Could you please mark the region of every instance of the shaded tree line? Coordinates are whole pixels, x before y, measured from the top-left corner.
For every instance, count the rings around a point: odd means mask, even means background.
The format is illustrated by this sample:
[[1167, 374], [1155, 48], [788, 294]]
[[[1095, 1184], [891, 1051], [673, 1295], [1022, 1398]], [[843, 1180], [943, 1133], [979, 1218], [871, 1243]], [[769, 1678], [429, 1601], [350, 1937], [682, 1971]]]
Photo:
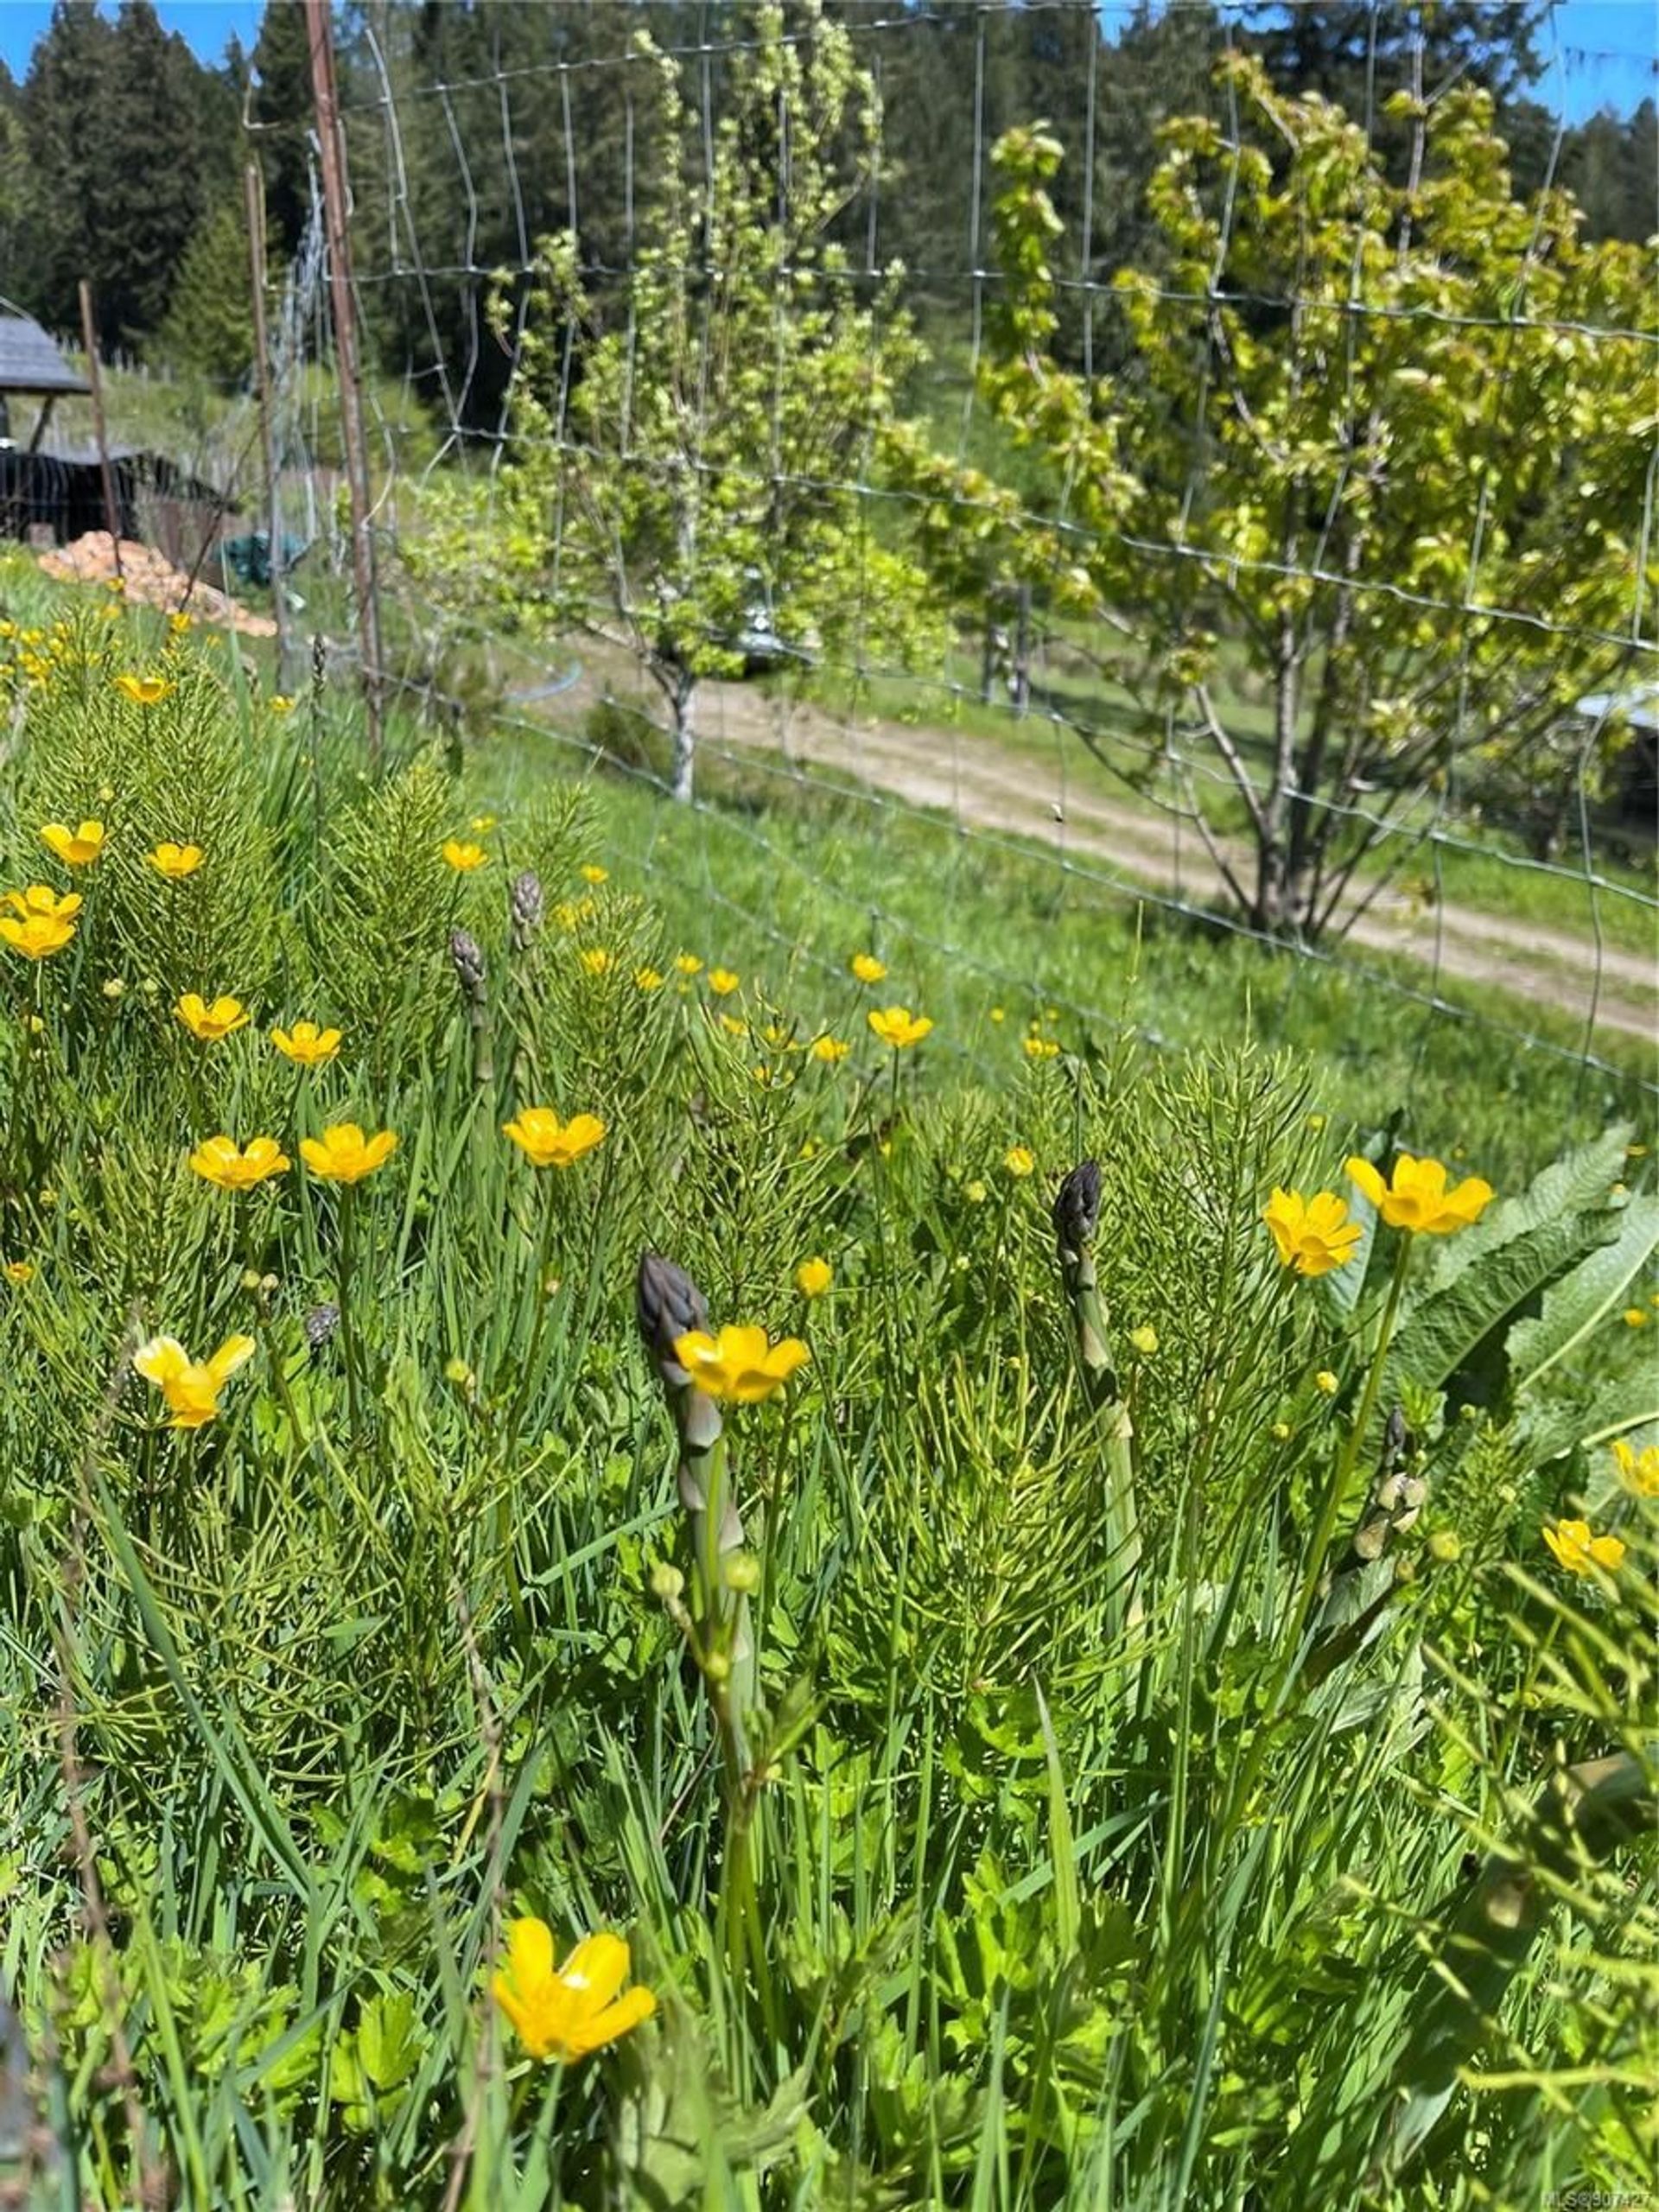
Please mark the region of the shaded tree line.
[[54, 329], [79, 329], [78, 284], [84, 276], [92, 283], [100, 342], [137, 348], [156, 338], [166, 319], [181, 267], [199, 228], [235, 193], [240, 154], [238, 128], [244, 61], [233, 48], [221, 68], [203, 66], [181, 35], [164, 30], [150, 0], [124, 0], [111, 18], [85, 0], [60, 0], [21, 86], [0, 68], [0, 290]]
[[[1230, 46], [1254, 53], [1284, 91], [1324, 94], [1370, 127], [1387, 172], [1402, 182], [1410, 140], [1387, 110], [1419, 67], [1430, 100], [1455, 87], [1489, 91], [1523, 197], [1552, 178], [1579, 198], [1588, 238], [1644, 238], [1655, 230], [1656, 121], [1651, 101], [1627, 120], [1603, 114], [1564, 132], [1528, 90], [1538, 75], [1538, 0], [1440, 0], [1433, 9], [1353, 0], [1223, 16], [1206, 0], [1104, 17], [1094, 4], [984, 7], [963, 0], [828, 0], [880, 102], [882, 163], [851, 193], [831, 228], [855, 283], [872, 296], [894, 259], [906, 264], [905, 296], [941, 362], [965, 354], [988, 301], [993, 147], [1004, 130], [1040, 116], [1065, 154], [1055, 188], [1063, 226], [1056, 352], [1067, 363], [1109, 366], [1127, 357], [1128, 337], [1110, 278], [1160, 251], [1146, 193], [1158, 162], [1157, 127], [1170, 114], [1225, 113], [1212, 70]], [[663, 189], [664, 159], [696, 168], [713, 130], [664, 151], [633, 42], [639, 30], [684, 63], [687, 102], [711, 125], [726, 110], [753, 14], [741, 0], [548, 0], [531, 9], [510, 1], [360, 0], [342, 23], [341, 63], [354, 193], [369, 254], [359, 266], [371, 329], [387, 369], [410, 374], [443, 420], [490, 431], [499, 423], [511, 353], [486, 328], [486, 305], [496, 271], [524, 268], [542, 236], [574, 232], [589, 296], [603, 309]], [[265, 171], [278, 231], [289, 201], [286, 156]], [[296, 11], [273, 3], [255, 57], [259, 75], [282, 21]], [[785, 28], [804, 35], [807, 16], [785, 1]], [[255, 111], [271, 105], [262, 81]]]
[[[1109, 279], [1159, 251], [1145, 196], [1166, 116], [1222, 111], [1211, 67], [1230, 43], [1255, 52], [1283, 91], [1323, 93], [1369, 127], [1396, 179], [1409, 142], [1386, 109], [1420, 66], [1429, 98], [1458, 85], [1488, 90], [1523, 195], [1552, 175], [1580, 201], [1588, 238], [1642, 238], [1655, 232], [1659, 137], [1651, 99], [1626, 119], [1604, 112], [1563, 132], [1529, 91], [1538, 74], [1538, 0], [1440, 0], [1433, 9], [1351, 0], [1221, 14], [1206, 0], [1104, 16], [1092, 3], [982, 8], [974, 0], [830, 0], [880, 105], [881, 170], [850, 196], [833, 226], [855, 285], [902, 260], [909, 299], [939, 355], [968, 346], [986, 303], [993, 183], [988, 151], [1006, 129], [1042, 117], [1065, 155], [1055, 186], [1063, 227], [1056, 346], [1061, 359], [1111, 366], [1128, 343]], [[700, 134], [667, 151], [655, 130], [635, 34], [684, 57], [688, 101], [712, 118], [722, 112], [750, 19], [741, 0], [353, 0], [336, 15], [365, 321], [383, 365], [411, 381], [441, 420], [488, 431], [499, 423], [510, 360], [485, 311], [495, 271], [527, 269], [541, 237], [573, 231], [590, 294], [602, 307], [664, 186], [664, 161], [696, 164]], [[54, 327], [73, 327], [79, 276], [93, 283], [101, 337], [234, 381], [250, 359], [239, 179], [245, 112], [264, 177], [271, 248], [278, 262], [297, 247], [309, 213], [312, 109], [304, 16], [299, 0], [269, 0], [251, 55], [232, 44], [218, 67], [203, 63], [144, 0], [124, 0], [111, 17], [86, 0], [59, 0], [21, 85], [0, 67], [0, 289]]]

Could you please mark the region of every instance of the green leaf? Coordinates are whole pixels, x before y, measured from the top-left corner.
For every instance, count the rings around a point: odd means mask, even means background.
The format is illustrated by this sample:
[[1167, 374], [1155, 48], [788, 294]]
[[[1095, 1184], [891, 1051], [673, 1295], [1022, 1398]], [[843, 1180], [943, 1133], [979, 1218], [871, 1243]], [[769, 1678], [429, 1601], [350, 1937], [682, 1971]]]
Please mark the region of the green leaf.
[[1541, 1170], [1524, 1191], [1497, 1202], [1476, 1226], [1451, 1238], [1441, 1247], [1424, 1289], [1431, 1296], [1445, 1289], [1492, 1252], [1541, 1225], [1605, 1205], [1609, 1192], [1622, 1173], [1632, 1125], [1620, 1122], [1611, 1127], [1598, 1138]]
[[[1476, 1353], [1503, 1324], [1573, 1267], [1586, 1251], [1617, 1236], [1619, 1217], [1611, 1213], [1577, 1214], [1540, 1222], [1486, 1249], [1448, 1283], [1417, 1304], [1395, 1340], [1382, 1399], [1389, 1402], [1404, 1380], [1439, 1388], [1473, 1363]], [[1499, 1354], [1494, 1388], [1501, 1388], [1503, 1366]]]
[[1598, 1389], [1590, 1404], [1530, 1400], [1522, 1409], [1512, 1433], [1527, 1465], [1541, 1466], [1581, 1447], [1588, 1451], [1629, 1432], [1659, 1421], [1659, 1377], [1643, 1370]]
[[1518, 1321], [1510, 1332], [1506, 1350], [1516, 1391], [1528, 1389], [1580, 1345], [1621, 1305], [1631, 1280], [1645, 1268], [1659, 1243], [1659, 1197], [1645, 1196], [1631, 1201], [1616, 1218], [1624, 1225], [1615, 1241], [1596, 1250], [1547, 1292], [1540, 1313]]
[[397, 1992], [371, 1998], [361, 2005], [356, 2045], [362, 2071], [376, 2088], [385, 2091], [395, 2088], [406, 2081], [419, 2055], [413, 2000], [406, 1992]]
[[1053, 1868], [1057, 1932], [1061, 1960], [1070, 1959], [1076, 1952], [1081, 1923], [1080, 1897], [1073, 1835], [1058, 1746], [1046, 1700], [1039, 1688], [1035, 1692], [1044, 1741], [1047, 1770], [1050, 1848]]

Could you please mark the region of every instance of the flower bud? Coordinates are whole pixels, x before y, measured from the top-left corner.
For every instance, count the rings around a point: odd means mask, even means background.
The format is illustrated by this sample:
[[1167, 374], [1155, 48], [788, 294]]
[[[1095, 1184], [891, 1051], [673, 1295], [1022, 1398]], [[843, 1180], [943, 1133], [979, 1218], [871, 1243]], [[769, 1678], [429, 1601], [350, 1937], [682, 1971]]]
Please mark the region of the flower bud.
[[533, 870], [526, 869], [519, 874], [512, 886], [510, 902], [512, 949], [518, 955], [525, 951], [542, 920], [543, 911], [543, 893], [539, 879]]
[[751, 1592], [758, 1587], [760, 1580], [760, 1564], [752, 1554], [738, 1551], [731, 1554], [724, 1560], [722, 1569], [723, 1579], [728, 1590], [740, 1593]]
[[482, 1005], [486, 993], [486, 969], [481, 949], [468, 931], [457, 928], [451, 932], [449, 946], [451, 958], [463, 996], [474, 1006]]
[[674, 1347], [680, 1336], [709, 1327], [709, 1313], [705, 1299], [690, 1277], [675, 1262], [660, 1255], [648, 1252], [642, 1255], [636, 1283], [636, 1315], [642, 1339], [664, 1382], [673, 1389], [684, 1389], [690, 1379], [675, 1357]]
[[1091, 1159], [1084, 1160], [1064, 1178], [1058, 1190], [1052, 1211], [1060, 1252], [1079, 1254], [1096, 1232], [1101, 1195], [1101, 1173], [1097, 1162]]
[[305, 1317], [303, 1329], [308, 1348], [314, 1352], [319, 1351], [333, 1336], [340, 1322], [340, 1310], [338, 1306], [331, 1301], [322, 1301], [310, 1309]]
[[682, 1597], [684, 1587], [683, 1573], [670, 1562], [658, 1562], [652, 1569], [651, 1576], [651, 1590], [656, 1598], [666, 1604], [676, 1602]]

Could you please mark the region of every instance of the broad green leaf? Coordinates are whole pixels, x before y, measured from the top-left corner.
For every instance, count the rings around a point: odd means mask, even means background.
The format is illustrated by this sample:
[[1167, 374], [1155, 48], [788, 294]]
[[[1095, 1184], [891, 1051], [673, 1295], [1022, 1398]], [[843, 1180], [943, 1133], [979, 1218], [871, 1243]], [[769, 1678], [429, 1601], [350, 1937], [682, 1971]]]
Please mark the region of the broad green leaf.
[[1615, 1241], [1595, 1251], [1546, 1293], [1541, 1313], [1518, 1321], [1510, 1332], [1506, 1347], [1516, 1390], [1531, 1389], [1548, 1371], [1580, 1348], [1589, 1336], [1623, 1303], [1630, 1283], [1647, 1265], [1659, 1242], [1659, 1197], [1645, 1196], [1632, 1201], [1617, 1218], [1624, 1224]]
[[1450, 1283], [1419, 1302], [1395, 1341], [1383, 1399], [1386, 1403], [1404, 1379], [1434, 1388], [1444, 1384], [1471, 1361], [1482, 1343], [1529, 1300], [1539, 1296], [1590, 1250], [1618, 1236], [1618, 1217], [1609, 1212], [1543, 1219], [1486, 1250]]

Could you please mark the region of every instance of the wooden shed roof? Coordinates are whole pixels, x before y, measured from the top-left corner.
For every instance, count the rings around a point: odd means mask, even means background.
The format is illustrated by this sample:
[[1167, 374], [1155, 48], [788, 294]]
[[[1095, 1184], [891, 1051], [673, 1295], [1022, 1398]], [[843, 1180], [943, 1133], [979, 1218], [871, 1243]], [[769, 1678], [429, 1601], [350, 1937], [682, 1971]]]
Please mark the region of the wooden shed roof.
[[0, 310], [0, 391], [40, 394], [86, 395], [91, 389], [86, 381], [70, 369], [51, 338], [35, 320], [16, 311]]

